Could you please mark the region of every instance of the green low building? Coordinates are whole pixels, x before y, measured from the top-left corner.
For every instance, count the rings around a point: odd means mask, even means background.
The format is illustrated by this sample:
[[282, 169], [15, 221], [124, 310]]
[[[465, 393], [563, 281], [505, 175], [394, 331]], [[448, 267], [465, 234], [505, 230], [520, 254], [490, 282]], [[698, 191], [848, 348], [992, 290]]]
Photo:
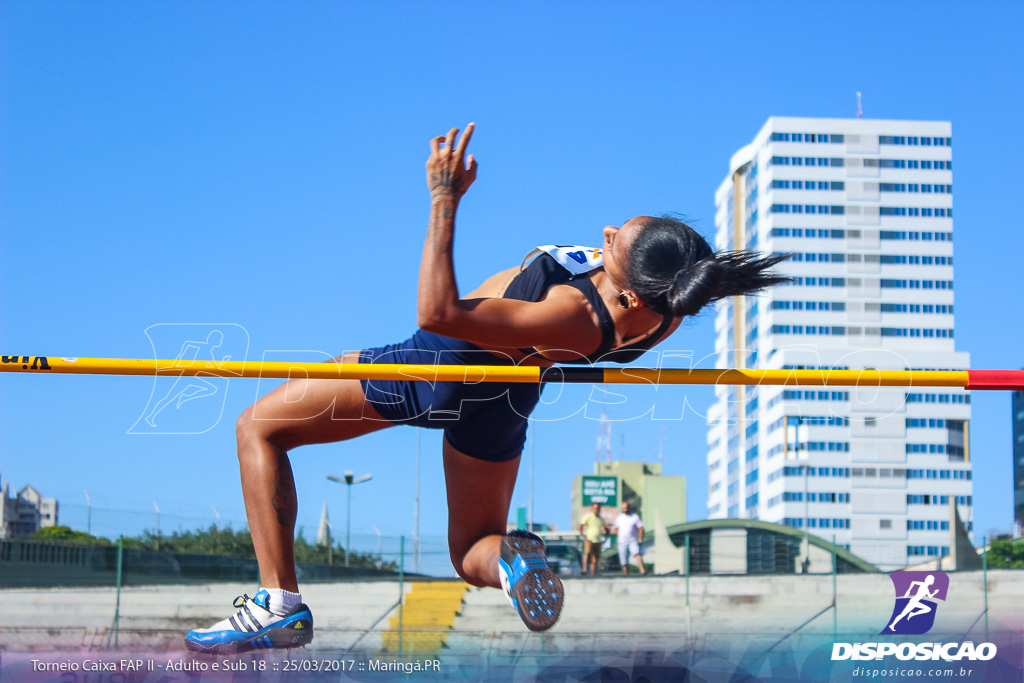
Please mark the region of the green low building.
[[623, 502], [629, 502], [641, 518], [648, 533], [653, 533], [655, 525], [655, 510], [659, 511], [664, 524], [671, 526], [686, 523], [686, 478], [682, 476], [663, 476], [661, 464], [625, 461], [595, 463], [593, 475], [581, 474], [574, 478], [572, 489], [573, 529], [577, 525], [581, 516], [595, 502], [602, 504], [602, 517], [610, 524], [614, 522]]

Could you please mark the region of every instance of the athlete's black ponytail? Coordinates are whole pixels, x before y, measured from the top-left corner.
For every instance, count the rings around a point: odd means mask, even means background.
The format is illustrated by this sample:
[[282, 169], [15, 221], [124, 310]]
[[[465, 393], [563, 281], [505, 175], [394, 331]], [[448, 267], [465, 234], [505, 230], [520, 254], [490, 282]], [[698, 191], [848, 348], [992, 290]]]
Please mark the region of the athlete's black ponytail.
[[789, 255], [776, 255], [762, 258], [750, 251], [714, 252], [704, 239], [688, 225], [672, 217], [649, 218], [630, 245], [626, 275], [628, 287], [650, 308], [662, 316], [693, 316], [709, 303], [727, 297], [751, 293], [790, 280], [769, 270]]

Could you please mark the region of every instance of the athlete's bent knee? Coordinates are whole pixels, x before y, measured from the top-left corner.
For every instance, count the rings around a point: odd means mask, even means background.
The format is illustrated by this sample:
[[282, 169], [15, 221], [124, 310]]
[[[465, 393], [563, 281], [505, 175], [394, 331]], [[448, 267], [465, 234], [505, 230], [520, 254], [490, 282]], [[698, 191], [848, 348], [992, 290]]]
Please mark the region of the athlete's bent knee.
[[473, 587], [488, 587], [490, 584], [480, 577], [468, 567], [464, 562], [465, 554], [457, 554], [451, 551], [450, 555], [453, 566], [460, 578], [461, 578]]
[[[236, 440], [239, 445], [247, 443], [259, 438], [257, 432], [257, 428], [253, 419], [253, 406], [249, 406], [238, 418], [236, 422]], [[239, 455], [243, 454], [243, 449], [239, 449]]]
[[254, 441], [264, 441], [283, 448], [284, 444], [278, 443], [280, 440], [277, 435], [272, 421], [256, 419], [255, 415], [256, 405], [254, 404], [245, 410], [239, 417], [236, 423], [236, 439], [239, 444], [250, 443]]

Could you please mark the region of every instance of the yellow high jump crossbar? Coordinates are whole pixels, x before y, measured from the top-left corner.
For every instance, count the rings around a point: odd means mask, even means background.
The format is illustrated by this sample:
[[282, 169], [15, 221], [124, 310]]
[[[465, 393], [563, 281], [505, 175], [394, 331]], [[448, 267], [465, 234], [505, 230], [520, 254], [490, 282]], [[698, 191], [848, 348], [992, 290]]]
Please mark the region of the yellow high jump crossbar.
[[1024, 370], [935, 370], [919, 371], [760, 369], [708, 369], [556, 366], [430, 365], [357, 364], [330, 362], [193, 361], [171, 360], [15, 356], [1, 356], [0, 372], [16, 372], [32, 374], [96, 374], [119, 375], [196, 376], [239, 378], [344, 379], [478, 382], [701, 385], [947, 387], [974, 390], [1024, 390]]

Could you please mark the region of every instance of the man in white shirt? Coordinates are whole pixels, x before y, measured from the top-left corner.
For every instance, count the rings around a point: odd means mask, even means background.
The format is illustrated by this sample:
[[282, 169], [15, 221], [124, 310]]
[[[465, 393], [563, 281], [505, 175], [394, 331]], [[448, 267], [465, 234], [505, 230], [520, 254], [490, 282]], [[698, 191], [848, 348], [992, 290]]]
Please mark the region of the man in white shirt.
[[618, 535], [618, 553], [623, 573], [629, 575], [629, 558], [637, 557], [637, 562], [641, 575], [646, 574], [641, 544], [643, 540], [644, 532], [643, 524], [638, 514], [632, 511], [630, 503], [624, 502], [622, 506], [622, 511], [616, 519], [615, 530]]

